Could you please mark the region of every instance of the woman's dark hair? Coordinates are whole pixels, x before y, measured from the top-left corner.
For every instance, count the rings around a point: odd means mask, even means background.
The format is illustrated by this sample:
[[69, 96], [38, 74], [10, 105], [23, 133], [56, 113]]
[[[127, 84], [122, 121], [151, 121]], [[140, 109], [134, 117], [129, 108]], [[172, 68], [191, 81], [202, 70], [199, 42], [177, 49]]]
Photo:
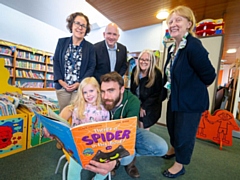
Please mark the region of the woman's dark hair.
[[72, 33], [72, 26], [74, 21], [77, 16], [81, 16], [84, 17], [87, 22], [87, 26], [85, 34], [85, 37], [90, 31], [90, 25], [89, 20], [87, 16], [80, 12], [76, 12], [68, 16], [66, 20], [67, 22], [67, 27], [66, 25], [67, 29], [71, 32], [69, 33]]

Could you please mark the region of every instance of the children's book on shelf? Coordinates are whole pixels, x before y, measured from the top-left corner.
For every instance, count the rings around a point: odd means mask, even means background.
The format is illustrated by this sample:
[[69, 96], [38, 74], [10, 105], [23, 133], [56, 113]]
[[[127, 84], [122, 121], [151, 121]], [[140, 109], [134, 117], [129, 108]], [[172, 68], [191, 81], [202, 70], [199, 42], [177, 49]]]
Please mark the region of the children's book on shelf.
[[18, 98], [9, 96], [9, 95], [4, 94], [0, 94], [0, 116], [7, 116], [17, 114], [16, 110], [16, 106], [17, 107], [19, 102]]
[[71, 128], [69, 123], [65, 121], [67, 120], [62, 121], [62, 118], [53, 112], [48, 112], [48, 116], [42, 115], [36, 112], [35, 113], [38, 119], [48, 131], [62, 146], [68, 153], [74, 159], [84, 167], [88, 164], [90, 160], [94, 160], [102, 163], [118, 159], [129, 155], [133, 155], [135, 150], [136, 133], [137, 123], [137, 117], [126, 118], [115, 120], [97, 122], [82, 124]]

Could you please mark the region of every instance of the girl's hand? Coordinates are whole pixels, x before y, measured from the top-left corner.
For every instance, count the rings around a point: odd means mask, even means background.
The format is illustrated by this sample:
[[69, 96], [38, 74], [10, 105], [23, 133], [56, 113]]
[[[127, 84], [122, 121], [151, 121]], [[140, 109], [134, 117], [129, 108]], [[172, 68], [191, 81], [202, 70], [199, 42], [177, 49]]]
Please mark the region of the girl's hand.
[[141, 108], [140, 111], [140, 117], [142, 117], [146, 116], [146, 111], [145, 110]]
[[47, 129], [44, 127], [43, 128], [43, 132], [44, 136], [48, 138], [53, 139], [53, 136], [51, 136]]

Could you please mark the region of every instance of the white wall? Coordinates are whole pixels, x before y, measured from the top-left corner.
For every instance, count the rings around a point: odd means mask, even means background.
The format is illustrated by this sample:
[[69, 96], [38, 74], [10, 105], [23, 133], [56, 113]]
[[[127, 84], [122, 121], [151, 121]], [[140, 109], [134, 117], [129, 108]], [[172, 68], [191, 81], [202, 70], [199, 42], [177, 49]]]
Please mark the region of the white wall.
[[[162, 26], [161, 24], [157, 24], [155, 25], [149, 26], [136, 29], [132, 30], [124, 31], [120, 30], [120, 36], [118, 42], [119, 42], [127, 46], [128, 51], [131, 52], [141, 51], [145, 49], [161, 50], [160, 49], [160, 48], [162, 41], [162, 36], [163, 38], [162, 31]], [[95, 30], [90, 32], [86, 39], [91, 42], [94, 43], [98, 42], [103, 40], [103, 33], [105, 29], [105, 27], [102, 28], [97, 30]]]
[[37, 49], [42, 50], [49, 52], [54, 52], [59, 37], [69, 36], [69, 33], [67, 33], [47, 24], [33, 18], [1, 4], [0, 5], [0, 13], [1, 11], [0, 20], [0, 39], [23, 45], [32, 47]]
[[[1, 14], [0, 19], [0, 39], [24, 45], [32, 47], [41, 50], [43, 50], [54, 53], [58, 38], [72, 35], [65, 32], [31, 17], [2, 4], [0, 4], [0, 10]], [[154, 25], [141, 28], [135, 30], [123, 31], [120, 30], [120, 35], [119, 42], [127, 46], [128, 50], [131, 52], [136, 51], [140, 51], [147, 48], [156, 50], [160, 48], [162, 40], [161, 35], [162, 31], [161, 28], [161, 24], [156, 24], [158, 25]], [[103, 40], [103, 34], [105, 27], [95, 30], [91, 31], [86, 38], [89, 41], [93, 43]]]

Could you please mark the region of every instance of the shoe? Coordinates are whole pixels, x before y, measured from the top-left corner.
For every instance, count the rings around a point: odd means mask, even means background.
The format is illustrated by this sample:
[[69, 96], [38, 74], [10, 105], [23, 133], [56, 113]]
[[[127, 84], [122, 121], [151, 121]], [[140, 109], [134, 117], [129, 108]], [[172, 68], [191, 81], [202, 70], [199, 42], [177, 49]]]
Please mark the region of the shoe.
[[114, 170], [111, 171], [111, 176], [114, 177], [116, 175], [116, 171]]
[[162, 155], [162, 158], [166, 159], [170, 159], [176, 156], [174, 155], [176, 154], [167, 155], [166, 153], [163, 157]]
[[61, 144], [58, 142], [56, 144], [56, 148], [59, 150], [63, 149], [62, 148]]
[[170, 178], [176, 178], [181, 175], [185, 174], [185, 170], [184, 165], [183, 167], [178, 173], [174, 174], [171, 173], [167, 170], [166, 169], [163, 173], [162, 172], [163, 176]]
[[125, 166], [125, 169], [128, 175], [133, 178], [137, 178], [141, 176], [140, 175], [137, 168], [134, 163], [135, 163], [136, 159], [136, 158], [135, 156], [133, 160], [129, 165]]

